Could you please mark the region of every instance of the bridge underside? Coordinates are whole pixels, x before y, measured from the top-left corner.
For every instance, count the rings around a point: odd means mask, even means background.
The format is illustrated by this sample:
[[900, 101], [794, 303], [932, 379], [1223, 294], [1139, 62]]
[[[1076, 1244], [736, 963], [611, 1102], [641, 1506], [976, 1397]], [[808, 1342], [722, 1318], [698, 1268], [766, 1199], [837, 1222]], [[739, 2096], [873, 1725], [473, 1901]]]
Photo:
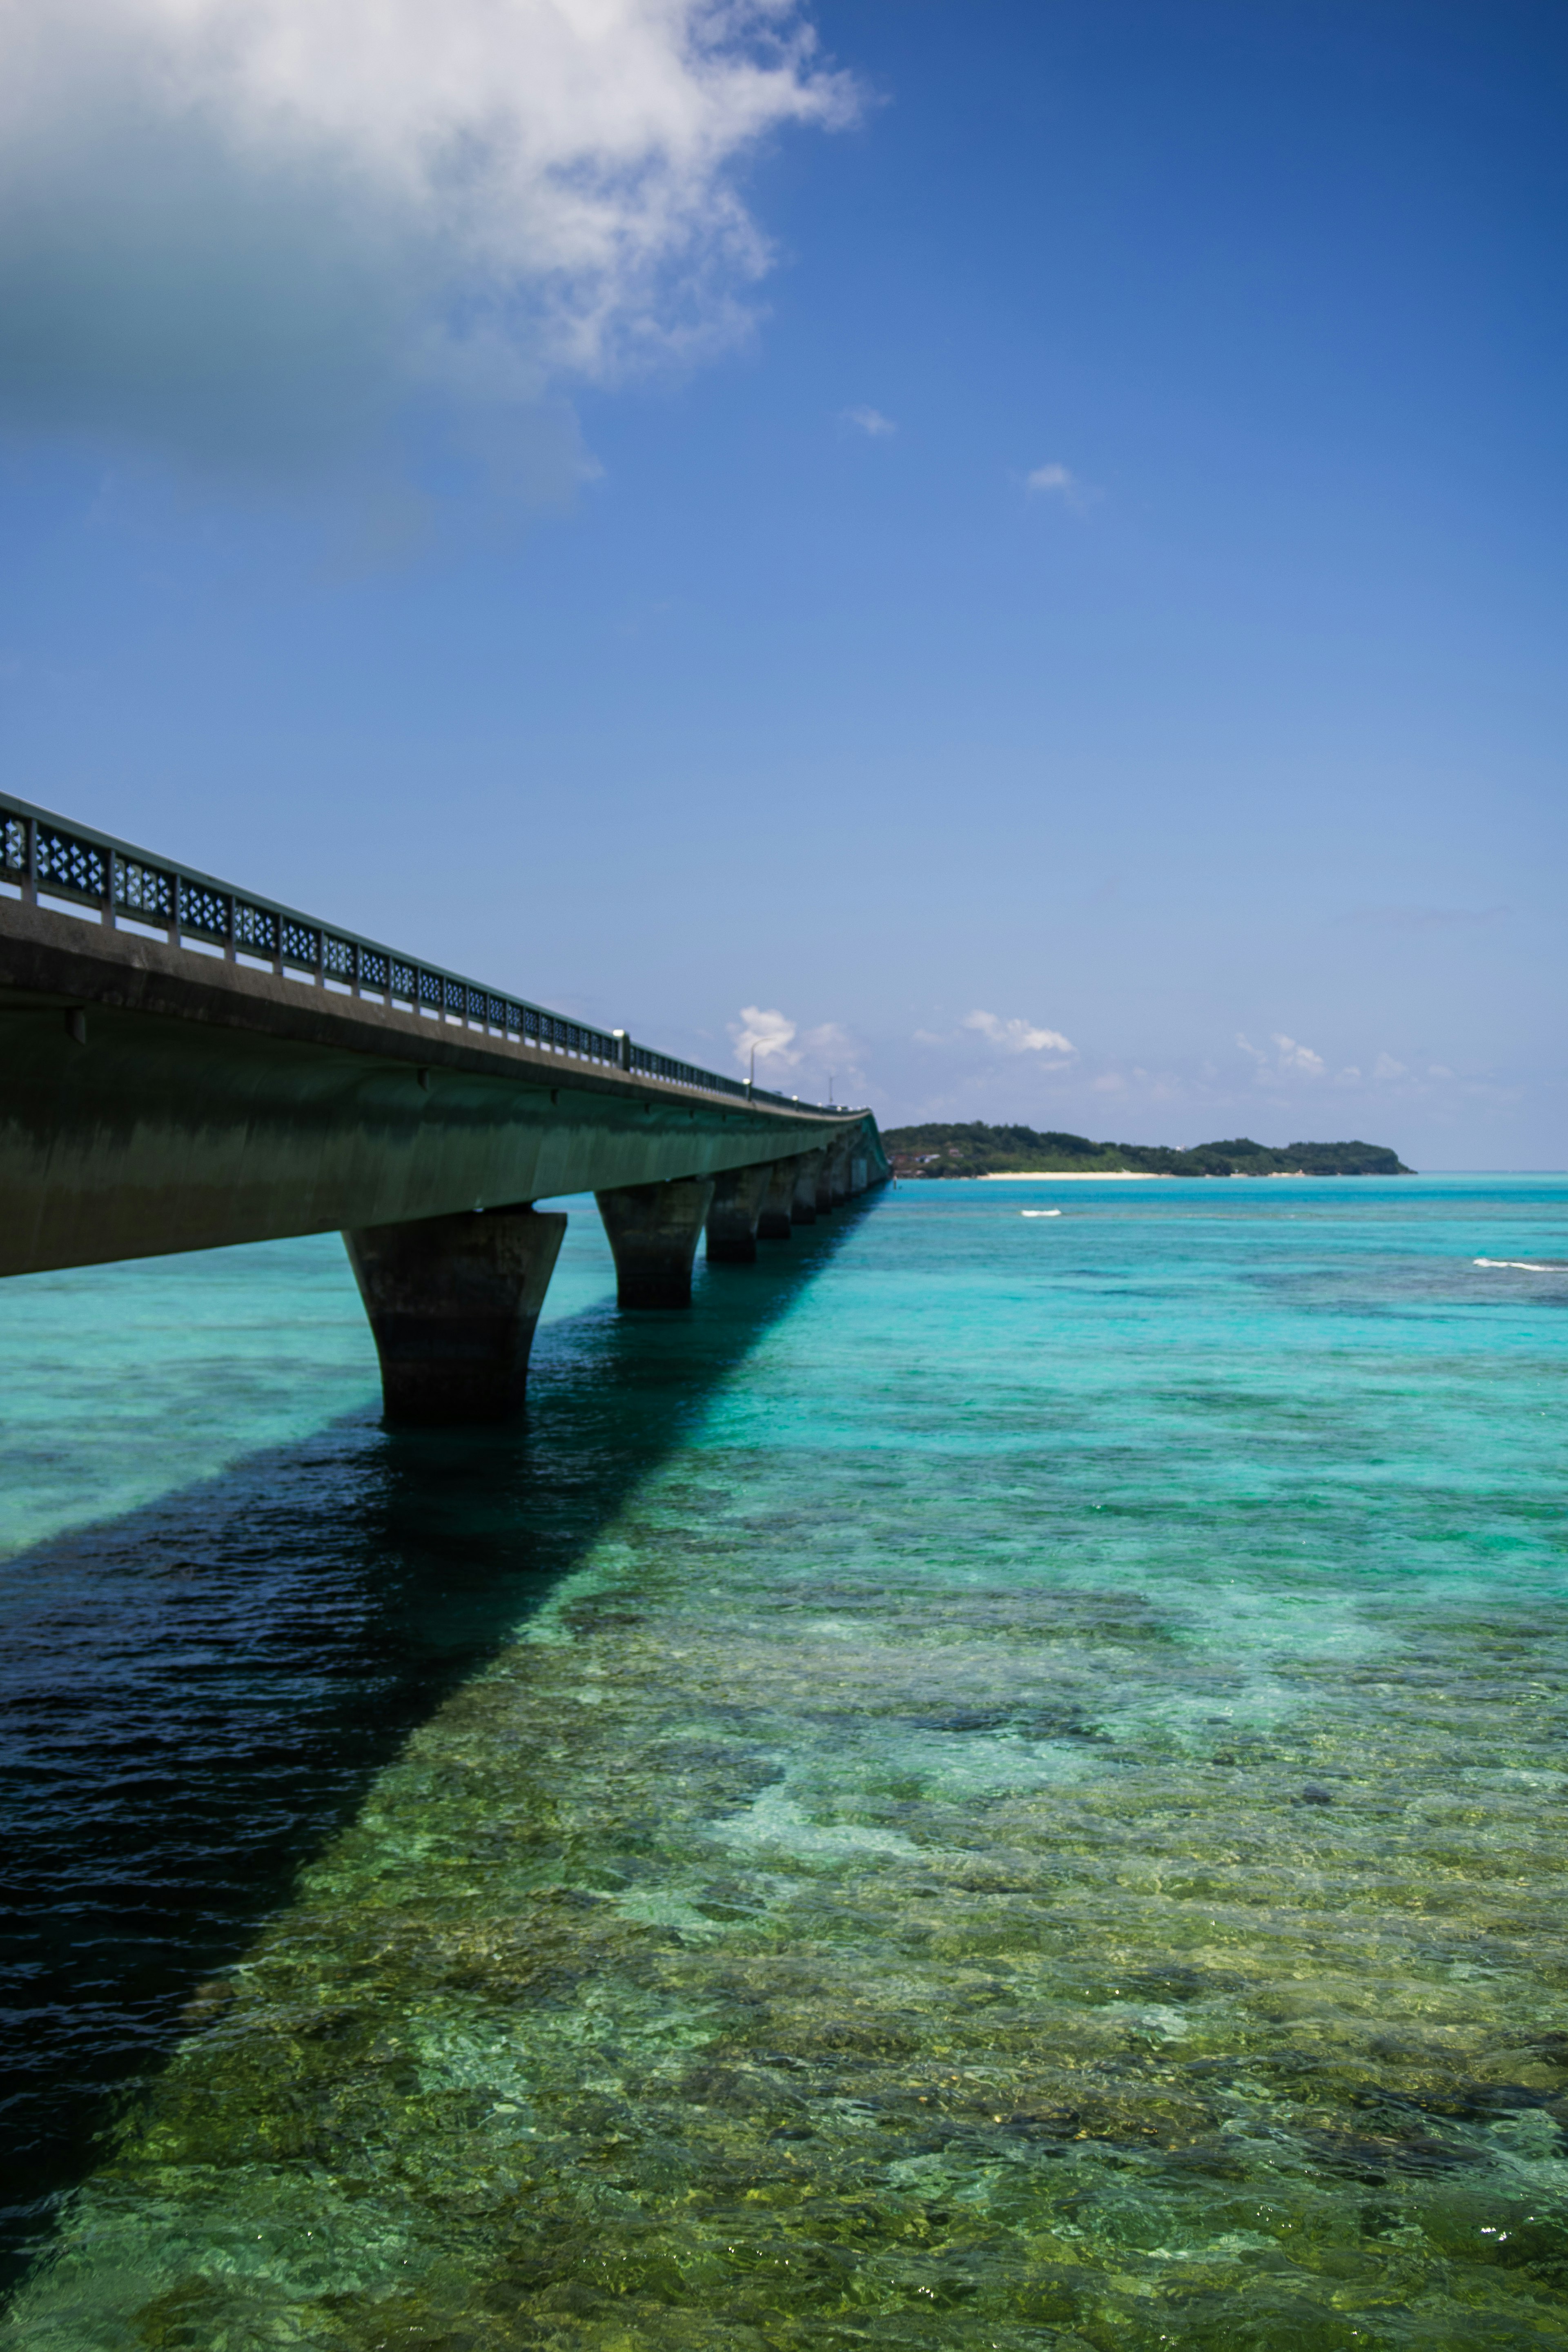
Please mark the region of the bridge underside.
[[[448, 1020], [416, 1020], [375, 1002], [226, 962], [198, 966], [191, 953], [36, 906], [0, 903], [0, 1274], [21, 1273], [335, 1230], [354, 1236], [351, 1250], [379, 1341], [396, 1318], [405, 1363], [440, 1329], [462, 1355], [460, 1297], [484, 1298], [489, 1338], [471, 1355], [469, 1393], [477, 1418], [515, 1404], [548, 1265], [538, 1275], [543, 1232], [496, 1217], [494, 1243], [475, 1238], [488, 1213], [571, 1192], [598, 1193], [627, 1305], [669, 1303], [689, 1293], [692, 1249], [720, 1185], [713, 1255], [745, 1259], [767, 1201], [810, 1192], [822, 1206], [886, 1180], [887, 1167], [871, 1118], [778, 1108], [590, 1065]], [[382, 1344], [389, 1409], [439, 1382], [397, 1380]], [[735, 1171], [766, 1169], [766, 1178], [738, 1184]]]

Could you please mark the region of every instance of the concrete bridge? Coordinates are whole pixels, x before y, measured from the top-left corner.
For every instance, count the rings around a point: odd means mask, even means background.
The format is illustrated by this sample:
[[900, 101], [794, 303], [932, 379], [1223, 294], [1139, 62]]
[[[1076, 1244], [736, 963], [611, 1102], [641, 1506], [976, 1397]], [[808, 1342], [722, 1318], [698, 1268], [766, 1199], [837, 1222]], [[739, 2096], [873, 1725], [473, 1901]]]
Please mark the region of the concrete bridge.
[[629, 1309], [689, 1307], [695, 1248], [705, 1228], [709, 1258], [741, 1264], [889, 1175], [871, 1114], [805, 1103], [688, 1065], [428, 965], [14, 799], [0, 799], [0, 1275], [342, 1230], [377, 1342], [388, 1417], [426, 1423], [502, 1418], [521, 1404], [531, 1343], [567, 1218], [531, 1204], [569, 1192], [594, 1191], [616, 1261], [619, 1303]]

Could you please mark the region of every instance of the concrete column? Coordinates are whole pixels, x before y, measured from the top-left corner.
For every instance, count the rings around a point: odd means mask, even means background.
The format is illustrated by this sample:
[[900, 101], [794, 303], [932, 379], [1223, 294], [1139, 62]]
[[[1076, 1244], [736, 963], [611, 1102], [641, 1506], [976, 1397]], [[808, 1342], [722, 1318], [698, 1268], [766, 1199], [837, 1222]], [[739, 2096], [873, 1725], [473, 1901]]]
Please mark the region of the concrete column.
[[755, 1263], [758, 1223], [773, 1170], [770, 1161], [729, 1171], [717, 1177], [706, 1227], [706, 1250], [709, 1262], [744, 1264]]
[[684, 1307], [690, 1305], [692, 1266], [697, 1243], [714, 1194], [713, 1179], [684, 1179], [599, 1192], [595, 1196], [615, 1258], [617, 1276], [617, 1302], [622, 1308]]
[[845, 1176], [848, 1148], [847, 1140], [840, 1139], [826, 1148], [817, 1179], [816, 1206], [819, 1213], [826, 1213], [844, 1202], [847, 1197]]
[[439, 1216], [345, 1232], [343, 1237], [381, 1359], [384, 1413], [389, 1421], [423, 1425], [500, 1421], [516, 1412], [523, 1401], [531, 1340], [567, 1222], [564, 1213], [537, 1212], [526, 1204], [486, 1212]]
[[757, 1237], [761, 1240], [789, 1239], [793, 1231], [791, 1206], [796, 1188], [801, 1162], [797, 1156], [773, 1163], [769, 1182], [757, 1224]]
[[825, 1155], [823, 1151], [817, 1150], [801, 1156], [796, 1164], [796, 1181], [791, 1206], [792, 1224], [807, 1225], [816, 1223], [817, 1212], [817, 1180]]
[[868, 1187], [868, 1162], [863, 1148], [857, 1147], [852, 1152], [849, 1163], [848, 1190], [851, 1196], [857, 1196]]

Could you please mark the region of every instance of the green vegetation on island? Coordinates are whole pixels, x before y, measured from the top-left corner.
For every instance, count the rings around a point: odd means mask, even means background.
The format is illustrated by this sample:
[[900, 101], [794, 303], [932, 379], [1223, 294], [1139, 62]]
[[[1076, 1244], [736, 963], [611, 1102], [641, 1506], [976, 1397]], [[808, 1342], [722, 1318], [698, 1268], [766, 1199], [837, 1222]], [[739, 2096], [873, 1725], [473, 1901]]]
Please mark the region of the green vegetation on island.
[[1277, 1150], [1245, 1138], [1205, 1143], [1189, 1149], [1094, 1141], [1070, 1133], [975, 1123], [927, 1123], [884, 1131], [883, 1140], [894, 1175], [902, 1178], [966, 1178], [1026, 1171], [1086, 1174], [1136, 1173], [1188, 1177], [1396, 1175], [1413, 1174], [1391, 1149], [1356, 1140], [1327, 1143], [1293, 1142]]

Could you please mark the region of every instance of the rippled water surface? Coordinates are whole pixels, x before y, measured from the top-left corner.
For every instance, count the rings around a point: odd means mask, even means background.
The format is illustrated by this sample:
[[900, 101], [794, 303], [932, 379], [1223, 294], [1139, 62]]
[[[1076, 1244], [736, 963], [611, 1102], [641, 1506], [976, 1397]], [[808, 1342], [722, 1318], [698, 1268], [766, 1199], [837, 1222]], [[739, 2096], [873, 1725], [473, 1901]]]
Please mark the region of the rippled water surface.
[[[520, 1432], [397, 1440], [376, 1428], [348, 1277], [318, 1248], [141, 1271], [142, 1347], [162, 1387], [167, 1486], [107, 1484], [66, 1358], [44, 1361], [37, 1290], [0, 1346], [29, 1376], [14, 1486], [27, 1528], [79, 1481], [101, 1511], [13, 1560], [12, 2021], [19, 2016], [14, 2236], [36, 2247], [5, 2341], [45, 2352], [132, 2347], [687, 2352], [687, 2347], [1457, 2347], [1568, 2346], [1568, 2018], [1563, 2000], [1568, 1691], [1563, 1498], [1568, 1181], [909, 1186], [704, 1281], [692, 1316], [616, 1318], [584, 1220]], [[247, 1360], [268, 1451], [240, 1445], [214, 1340], [247, 1317], [270, 1332]], [[97, 1327], [89, 1278], [69, 1277], [79, 1333]], [[295, 1322], [311, 1390], [286, 1398]]]

